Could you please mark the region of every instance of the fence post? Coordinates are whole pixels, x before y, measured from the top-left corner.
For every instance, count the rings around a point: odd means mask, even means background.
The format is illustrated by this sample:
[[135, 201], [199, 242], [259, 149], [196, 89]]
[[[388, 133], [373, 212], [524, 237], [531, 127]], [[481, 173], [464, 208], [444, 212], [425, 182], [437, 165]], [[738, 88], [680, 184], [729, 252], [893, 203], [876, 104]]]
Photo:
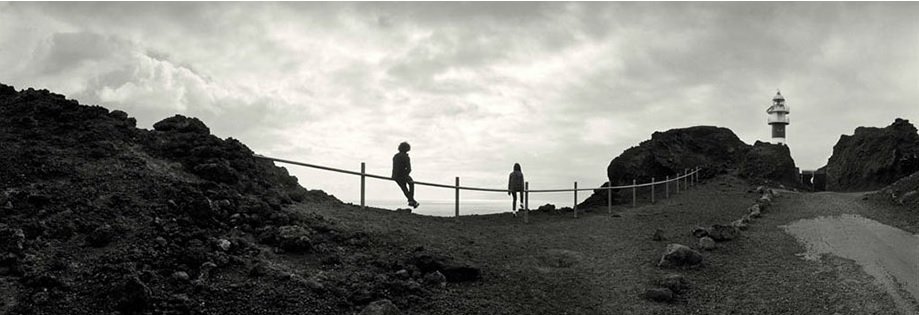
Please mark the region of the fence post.
[[365, 181], [366, 177], [365, 176], [366, 172], [365, 167], [365, 162], [361, 162], [361, 171], [360, 186], [361, 192], [360, 199], [361, 209], [364, 210], [365, 208]]
[[633, 179], [632, 186], [632, 204], [633, 208], [636, 207], [636, 189], [635, 184], [636, 186], [636, 181], [637, 180]]
[[611, 191], [612, 189], [610, 188], [614, 186], [612, 184], [610, 180], [608, 187], [607, 188], [607, 205], [609, 214], [612, 215], [612, 208], [611, 206], [612, 202]]
[[679, 194], [680, 190], [680, 184], [679, 173], [677, 172], [675, 180], [674, 179], [675, 185], [675, 194]]
[[688, 190], [689, 187], [688, 176], [689, 173], [687, 168], [684, 168], [684, 174], [683, 178], [684, 190]]
[[574, 213], [574, 217], [576, 218], [578, 217], [577, 204], [577, 183], [575, 180], [574, 185], [574, 203], [573, 207]]
[[459, 190], [460, 183], [460, 179], [457, 175], [457, 177], [455, 177], [455, 217], [459, 217], [459, 202], [460, 188]]
[[528, 203], [528, 195], [529, 193], [528, 182], [525, 182], [525, 189], [523, 198], [524, 200], [524, 222], [528, 224], [528, 214], [529, 210]]
[[669, 183], [670, 183], [669, 179], [669, 175], [667, 175], [665, 181], [665, 198], [669, 199]]
[[651, 179], [651, 203], [654, 204], [655, 202], [655, 194], [654, 196], [655, 190], [655, 180], [653, 176]]

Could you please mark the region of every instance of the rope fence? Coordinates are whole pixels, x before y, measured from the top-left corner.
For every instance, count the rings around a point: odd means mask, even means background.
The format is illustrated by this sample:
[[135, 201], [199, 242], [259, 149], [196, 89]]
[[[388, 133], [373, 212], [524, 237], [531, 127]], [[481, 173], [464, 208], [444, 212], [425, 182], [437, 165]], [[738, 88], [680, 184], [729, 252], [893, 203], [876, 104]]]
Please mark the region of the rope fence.
[[[573, 207], [574, 217], [578, 217], [578, 191], [588, 191], [607, 190], [607, 211], [612, 215], [612, 190], [632, 189], [632, 207], [637, 206], [637, 188], [650, 187], [650, 197], [651, 203], [655, 203], [655, 186], [665, 184], [665, 198], [670, 198], [670, 185], [675, 186], [675, 193], [679, 193], [681, 188], [685, 191], [690, 187], [695, 186], [699, 180], [700, 166], [692, 169], [684, 169], [682, 174], [673, 178], [667, 175], [664, 181], [656, 181], [653, 176], [650, 182], [638, 184], [633, 178], [631, 185], [610, 186], [595, 188], [579, 188], [576, 180], [571, 188], [545, 189], [529, 189], [529, 182], [525, 182], [523, 197], [524, 209], [524, 221], [528, 222], [529, 202], [529, 193], [546, 193], [573, 192]], [[366, 163], [362, 162], [360, 172], [318, 165], [255, 154], [254, 157], [265, 160], [307, 167], [352, 175], [360, 176], [360, 198], [361, 208], [365, 209], [366, 178], [371, 178], [390, 181], [395, 181], [390, 177], [366, 173]], [[488, 192], [496, 192], [507, 193], [509, 189], [500, 189], [460, 186], [460, 177], [456, 176], [454, 185], [449, 185], [417, 181], [413, 183], [419, 185], [451, 189], [455, 189], [455, 217], [460, 216], [460, 190]]]

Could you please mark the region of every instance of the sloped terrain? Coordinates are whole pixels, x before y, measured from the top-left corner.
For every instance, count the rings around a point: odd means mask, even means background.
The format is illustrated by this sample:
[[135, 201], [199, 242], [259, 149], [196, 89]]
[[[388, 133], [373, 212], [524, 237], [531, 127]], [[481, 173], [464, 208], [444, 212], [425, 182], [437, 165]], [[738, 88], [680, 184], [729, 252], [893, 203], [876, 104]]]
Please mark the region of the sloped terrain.
[[388, 300], [401, 309], [420, 309], [443, 285], [443, 281], [474, 281], [479, 271], [413, 244], [392, 240], [302, 209], [310, 207], [346, 207], [323, 191], [307, 191], [284, 169], [253, 157], [253, 152], [237, 140], [211, 136], [206, 125], [197, 119], [175, 116], [156, 123], [153, 130], [138, 129], [127, 113], [83, 105], [47, 91], [19, 90], [0, 84], [0, 297], [0, 314], [98, 314], [102, 313], [207, 314], [338, 314], [358, 312], [371, 302]]
[[917, 219], [919, 219], [919, 172], [917, 172], [898, 180], [892, 184], [880, 190], [873, 195], [879, 196], [895, 204], [904, 206], [913, 212]]
[[833, 148], [833, 152], [825, 168], [827, 176], [827, 189], [837, 191], [863, 191], [880, 189], [902, 178], [919, 171], [919, 135], [916, 128], [907, 120], [897, 118], [890, 126], [884, 128], [866, 127], [857, 127], [853, 135], [842, 135], [837, 143]]

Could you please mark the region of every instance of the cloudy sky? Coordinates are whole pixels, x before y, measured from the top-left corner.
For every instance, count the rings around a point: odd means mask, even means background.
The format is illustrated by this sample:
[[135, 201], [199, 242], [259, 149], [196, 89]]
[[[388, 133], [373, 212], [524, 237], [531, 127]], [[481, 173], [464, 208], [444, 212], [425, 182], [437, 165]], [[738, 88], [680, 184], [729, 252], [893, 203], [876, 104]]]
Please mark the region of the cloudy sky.
[[[47, 88], [84, 103], [125, 110], [147, 129], [158, 120], [178, 113], [202, 118], [217, 136], [238, 138], [258, 153], [354, 170], [364, 161], [370, 173], [388, 174], [398, 142], [410, 141], [415, 180], [450, 183], [459, 175], [466, 186], [503, 187], [513, 162], [520, 162], [532, 188], [600, 185], [610, 160], [656, 131], [704, 124], [728, 127], [747, 143], [769, 139], [765, 110], [777, 88], [785, 95], [792, 110], [788, 139], [796, 163], [805, 170], [824, 166], [840, 134], [851, 134], [856, 126], [887, 126], [897, 117], [919, 121], [919, 3], [102, 3], [0, 3], [0, 81], [18, 88]], [[358, 190], [354, 177], [290, 167], [306, 188], [320, 188], [346, 200], [357, 200]], [[401, 199], [400, 193], [391, 182], [370, 181], [369, 199]], [[420, 189], [421, 199], [452, 198], [452, 190]], [[498, 198], [503, 196], [463, 193], [471, 198]]]

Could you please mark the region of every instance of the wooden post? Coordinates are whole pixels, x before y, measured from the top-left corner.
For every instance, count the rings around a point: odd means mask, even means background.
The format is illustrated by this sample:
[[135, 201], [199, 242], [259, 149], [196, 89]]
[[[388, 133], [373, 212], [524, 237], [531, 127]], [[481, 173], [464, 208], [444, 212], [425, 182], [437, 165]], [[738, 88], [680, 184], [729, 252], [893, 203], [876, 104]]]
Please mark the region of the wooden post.
[[459, 211], [460, 213], [459, 206], [459, 202], [460, 188], [459, 190], [460, 183], [460, 179], [457, 175], [457, 177], [455, 177], [455, 217], [459, 217]]
[[529, 210], [528, 203], [528, 195], [529, 193], [528, 182], [525, 182], [525, 188], [524, 193], [522, 197], [524, 200], [524, 222], [528, 224], [528, 214]]
[[360, 198], [361, 210], [365, 209], [365, 181], [366, 177], [365, 162], [361, 162], [361, 174], [360, 183], [361, 193]]
[[680, 190], [680, 183], [679, 174], [677, 171], [677, 176], [674, 181], [675, 183], [675, 194], [679, 194]]
[[612, 191], [611, 187], [613, 186], [610, 180], [608, 187], [607, 188], [607, 194], [608, 200], [607, 198], [608, 203], [607, 205], [609, 214], [612, 215], [612, 206], [611, 208], [612, 200], [611, 191]]
[[670, 183], [669, 179], [669, 175], [667, 175], [665, 181], [665, 198], [669, 199], [669, 183]]
[[576, 218], [578, 217], [577, 204], [577, 183], [575, 180], [574, 185], [574, 203], [573, 207], [574, 213], [574, 217]]
[[684, 175], [683, 180], [684, 190], [688, 190], [689, 187], [688, 182], [688, 169], [685, 169], [684, 167]]
[[636, 207], [636, 189], [635, 184], [636, 186], [636, 181], [637, 180], [633, 179], [632, 186], [632, 204], [633, 208]]
[[655, 202], [655, 198], [654, 194], [655, 190], [654, 183], [655, 180], [653, 176], [651, 179], [651, 203], [654, 204]]

